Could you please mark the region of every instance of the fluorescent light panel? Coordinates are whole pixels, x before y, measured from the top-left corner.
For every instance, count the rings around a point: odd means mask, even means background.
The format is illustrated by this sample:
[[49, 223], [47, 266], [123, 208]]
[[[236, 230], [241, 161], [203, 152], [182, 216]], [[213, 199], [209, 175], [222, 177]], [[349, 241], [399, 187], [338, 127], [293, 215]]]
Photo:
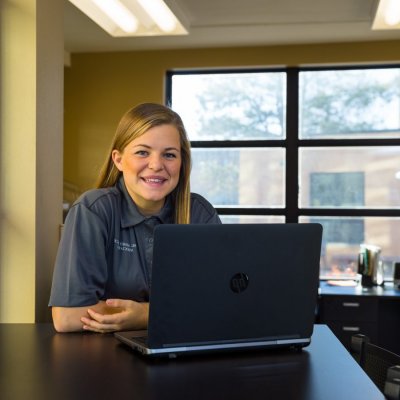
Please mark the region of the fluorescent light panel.
[[177, 19], [171, 11], [162, 0], [136, 0], [140, 5], [155, 22], [163, 32], [171, 32], [176, 28]]
[[95, 5], [102, 11], [117, 25], [126, 33], [133, 33], [137, 31], [138, 27], [138, 21], [136, 17], [118, 0], [92, 0]]
[[373, 30], [381, 30], [396, 29], [400, 29], [400, 0], [380, 0], [377, 8], [374, 21], [372, 27]]
[[184, 26], [179, 21], [168, 7], [163, 0], [68, 0], [111, 35], [115, 37], [138, 36], [171, 35], [180, 35], [188, 33]]

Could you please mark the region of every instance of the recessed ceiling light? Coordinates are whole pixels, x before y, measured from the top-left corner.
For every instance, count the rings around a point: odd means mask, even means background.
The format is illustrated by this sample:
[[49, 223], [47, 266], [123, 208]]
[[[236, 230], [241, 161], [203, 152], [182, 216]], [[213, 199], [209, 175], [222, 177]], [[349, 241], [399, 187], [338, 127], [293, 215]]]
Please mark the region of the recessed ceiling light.
[[176, 28], [177, 20], [175, 16], [162, 0], [136, 0], [140, 5], [146, 12], [154, 21], [164, 32], [172, 32]]
[[163, 0], [68, 0], [73, 4], [112, 36], [116, 37], [139, 36], [174, 35], [183, 35], [188, 33], [187, 30]]
[[138, 21], [136, 17], [121, 2], [117, 0], [92, 0], [95, 5], [102, 11], [116, 24], [126, 33], [133, 33], [137, 31], [138, 27]]

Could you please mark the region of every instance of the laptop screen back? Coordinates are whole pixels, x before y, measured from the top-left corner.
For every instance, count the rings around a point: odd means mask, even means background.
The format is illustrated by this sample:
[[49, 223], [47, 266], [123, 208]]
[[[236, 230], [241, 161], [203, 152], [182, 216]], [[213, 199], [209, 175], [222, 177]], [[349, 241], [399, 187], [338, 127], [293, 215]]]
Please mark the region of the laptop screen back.
[[148, 333], [149, 347], [167, 347], [236, 342], [250, 342], [256, 340], [290, 340], [310, 337], [313, 329], [319, 280], [319, 269], [322, 229], [320, 224], [227, 224], [223, 225], [160, 225], [155, 230], [152, 281]]

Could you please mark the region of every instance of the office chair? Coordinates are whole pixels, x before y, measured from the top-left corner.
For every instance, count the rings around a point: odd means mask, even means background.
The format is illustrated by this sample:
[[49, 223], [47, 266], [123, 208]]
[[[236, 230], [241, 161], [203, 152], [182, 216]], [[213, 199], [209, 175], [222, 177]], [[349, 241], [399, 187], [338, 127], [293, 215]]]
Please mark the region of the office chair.
[[360, 334], [352, 335], [351, 346], [351, 353], [356, 360], [371, 379], [388, 400], [400, 400], [400, 356], [376, 345], [372, 344], [367, 336]]

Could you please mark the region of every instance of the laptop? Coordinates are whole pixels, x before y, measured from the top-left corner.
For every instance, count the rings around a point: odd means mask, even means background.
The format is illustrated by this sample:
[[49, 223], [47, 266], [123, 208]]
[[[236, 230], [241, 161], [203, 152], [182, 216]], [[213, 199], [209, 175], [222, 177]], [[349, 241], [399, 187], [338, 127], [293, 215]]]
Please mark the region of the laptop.
[[314, 322], [319, 283], [319, 268], [322, 233], [322, 225], [314, 223], [302, 224], [278, 224], [160, 225], [155, 228], [148, 330], [120, 332], [114, 334], [117, 339], [145, 355], [175, 357], [181, 354], [220, 351], [230, 351], [291, 346], [301, 348], [310, 344]]

